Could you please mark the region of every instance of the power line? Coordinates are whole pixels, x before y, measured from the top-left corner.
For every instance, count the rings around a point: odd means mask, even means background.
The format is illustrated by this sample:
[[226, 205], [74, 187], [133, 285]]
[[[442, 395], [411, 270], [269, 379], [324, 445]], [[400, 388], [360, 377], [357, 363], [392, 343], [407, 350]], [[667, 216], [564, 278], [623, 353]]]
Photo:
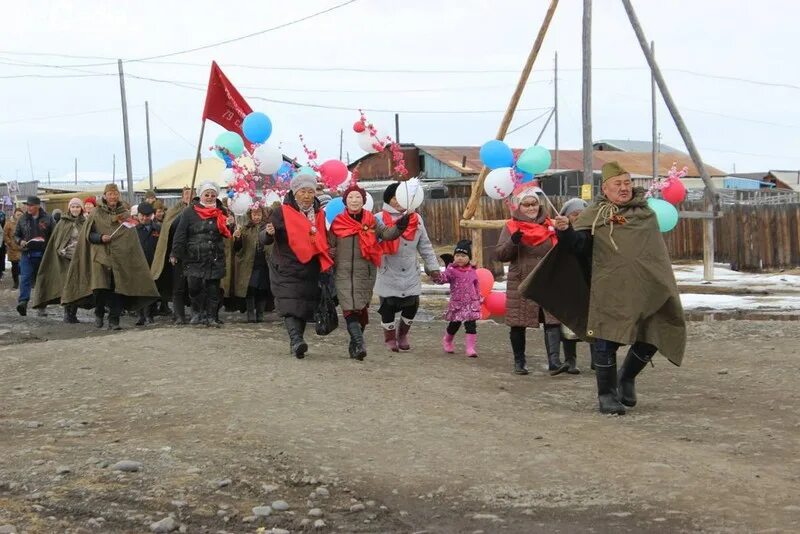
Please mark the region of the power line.
[[548, 108], [545, 112], [528, 121], [517, 127], [507, 132], [506, 135], [509, 135], [516, 132], [542, 118], [552, 112], [553, 108]]
[[[209, 44], [187, 49], [151, 56], [133, 59], [123, 60], [127, 63], [132, 62], [142, 62], [185, 54], [217, 47], [261, 35], [291, 26], [320, 16], [354, 3], [359, 0], [347, 0], [347, 1], [318, 12], [252, 33]], [[72, 67], [93, 67], [115, 65], [116, 60], [110, 62], [69, 65]], [[16, 54], [15, 52], [7, 51], [0, 51], [0, 52], [10, 54]]]
[[174, 129], [162, 118], [154, 112], [151, 106], [149, 110], [151, 115], [152, 115], [174, 134], [186, 143], [191, 147], [194, 148], [195, 145]]
[[[9, 124], [28, 122], [34, 121], [73, 117], [94, 114], [112, 112], [118, 112], [121, 110], [117, 107], [113, 108], [110, 108], [65, 114], [25, 118], [0, 121], [0, 125]], [[144, 107], [140, 105], [130, 106], [129, 107], [134, 109]]]

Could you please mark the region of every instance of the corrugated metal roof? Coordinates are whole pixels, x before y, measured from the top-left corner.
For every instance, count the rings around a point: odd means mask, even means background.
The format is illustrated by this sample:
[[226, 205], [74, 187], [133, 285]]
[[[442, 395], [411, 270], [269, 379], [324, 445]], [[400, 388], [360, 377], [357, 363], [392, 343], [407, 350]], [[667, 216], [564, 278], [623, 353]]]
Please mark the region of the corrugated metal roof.
[[[464, 175], [478, 174], [482, 166], [479, 155], [480, 147], [460, 146], [442, 146], [420, 145], [419, 149]], [[599, 171], [606, 162], [616, 161], [633, 175], [651, 176], [652, 172], [652, 153], [640, 152], [593, 151], [593, 170]], [[666, 175], [674, 161], [680, 169], [684, 166], [688, 167], [688, 177], [699, 177], [699, 173], [688, 154], [679, 153], [660, 153], [658, 159], [659, 175]], [[583, 170], [583, 150], [560, 150], [558, 170]], [[727, 176], [726, 172], [706, 164], [706, 168], [711, 176]], [[551, 151], [554, 169], [555, 167], [555, 151]], [[517, 156], [524, 149], [512, 149]], [[461, 164], [466, 156], [466, 165]]]
[[[602, 139], [593, 143], [594, 147], [601, 144], [606, 144], [621, 151], [630, 152], [652, 152], [652, 142], [650, 141], [627, 140], [609, 139]], [[660, 152], [667, 153], [686, 153], [678, 149], [661, 143], [659, 147]]]

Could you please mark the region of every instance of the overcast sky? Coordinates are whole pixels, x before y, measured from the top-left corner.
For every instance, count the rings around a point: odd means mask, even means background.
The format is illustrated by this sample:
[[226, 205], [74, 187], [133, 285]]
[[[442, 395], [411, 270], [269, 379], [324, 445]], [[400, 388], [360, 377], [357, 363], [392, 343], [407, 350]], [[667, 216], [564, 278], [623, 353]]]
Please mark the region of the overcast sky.
[[[323, 160], [338, 157], [340, 129], [344, 128], [344, 150], [353, 160], [362, 155], [352, 129], [359, 108], [382, 110], [368, 113], [368, 118], [393, 135], [393, 111], [400, 112], [400, 141], [436, 145], [479, 145], [493, 137], [549, 2], [542, 0], [358, 0], [336, 10], [290, 26], [228, 44], [153, 61], [126, 62], [126, 74], [176, 82], [182, 86], [126, 77], [134, 177], [147, 176], [144, 100], [150, 101], [153, 168], [194, 155], [211, 60], [216, 60], [254, 108], [271, 116], [275, 129], [271, 141], [281, 142], [285, 153], [305, 159], [297, 137], [301, 132]], [[124, 172], [124, 150], [118, 77], [85, 75], [93, 73], [115, 74], [117, 64], [73, 67], [109, 61], [25, 54], [40, 53], [132, 59], [166, 54], [244, 36], [330, 8], [346, 0], [319, 0], [222, 3], [215, 1], [28, 0], [14, 4], [13, 15], [0, 17], [0, 180], [30, 180], [29, 145], [35, 178], [70, 176], [77, 156], [80, 171], [111, 171], [113, 154], [117, 159], [117, 176]], [[648, 39], [655, 40], [657, 56], [674, 97], [706, 162], [726, 170], [740, 172], [800, 168], [800, 75], [796, 26], [800, 16], [800, 2], [789, 0], [672, 0], [660, 2], [633, 0]], [[650, 139], [650, 83], [645, 61], [619, 0], [595, 0], [593, 26], [593, 138]], [[553, 107], [553, 55], [559, 51], [560, 148], [581, 148], [581, 1], [562, 0], [511, 128], [517, 127]], [[545, 121], [543, 117], [506, 138], [513, 147], [532, 145]], [[664, 143], [684, 149], [663, 103], [659, 101], [659, 128]], [[203, 155], [221, 129], [211, 122], [206, 129]], [[261, 101], [254, 97], [348, 109], [337, 110]], [[541, 143], [553, 148], [554, 139], [552, 122]], [[46, 67], [42, 64], [77, 68], [81, 71]], [[279, 70], [242, 67], [284, 67]]]

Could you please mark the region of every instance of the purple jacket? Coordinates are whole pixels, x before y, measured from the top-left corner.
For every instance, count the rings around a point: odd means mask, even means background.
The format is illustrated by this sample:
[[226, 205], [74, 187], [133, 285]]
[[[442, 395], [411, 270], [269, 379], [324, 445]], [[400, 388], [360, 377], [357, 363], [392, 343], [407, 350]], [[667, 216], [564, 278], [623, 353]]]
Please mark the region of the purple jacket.
[[442, 274], [441, 283], [450, 283], [450, 299], [444, 320], [461, 322], [479, 320], [481, 316], [481, 306], [478, 280], [475, 266], [460, 267], [450, 264]]

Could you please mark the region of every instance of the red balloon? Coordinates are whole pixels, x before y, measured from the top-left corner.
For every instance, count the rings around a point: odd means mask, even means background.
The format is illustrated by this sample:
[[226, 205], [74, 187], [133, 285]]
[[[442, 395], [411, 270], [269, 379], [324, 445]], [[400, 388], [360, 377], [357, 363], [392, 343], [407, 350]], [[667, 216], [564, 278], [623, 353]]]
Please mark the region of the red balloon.
[[503, 316], [506, 312], [506, 298], [507, 296], [505, 292], [493, 291], [484, 299], [483, 305], [493, 316]]
[[366, 127], [364, 123], [360, 121], [356, 121], [358, 122], [354, 123], [353, 128], [354, 132], [359, 133], [361, 133], [365, 131]]
[[663, 199], [673, 205], [678, 205], [686, 198], [686, 189], [681, 180], [674, 178], [669, 178], [666, 185], [661, 191]]
[[485, 305], [481, 305], [481, 319], [485, 320], [490, 318], [489, 317], [491, 316], [491, 312], [489, 311]]
[[494, 277], [492, 273], [487, 269], [483, 268], [479, 268], [476, 272], [479, 284], [479, 289], [481, 296], [485, 297], [489, 295], [492, 289], [494, 282]]
[[342, 162], [338, 160], [328, 160], [319, 167], [320, 174], [325, 184], [329, 187], [335, 187], [346, 181], [348, 174], [348, 170], [346, 165]]

